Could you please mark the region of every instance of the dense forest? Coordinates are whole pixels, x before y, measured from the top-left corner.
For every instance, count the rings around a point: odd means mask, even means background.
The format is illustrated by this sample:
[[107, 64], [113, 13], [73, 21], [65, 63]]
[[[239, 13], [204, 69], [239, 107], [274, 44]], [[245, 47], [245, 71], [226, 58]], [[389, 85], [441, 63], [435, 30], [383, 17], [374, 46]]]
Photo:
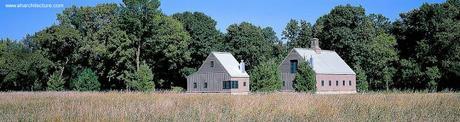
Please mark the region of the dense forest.
[[217, 22], [202, 12], [189, 12], [177, 13], [170, 16], [164, 14], [159, 8], [160, 2], [156, 0], [123, 0], [123, 4], [102, 4], [92, 7], [69, 7], [57, 15], [57, 23], [31, 35], [27, 35], [22, 40], [0, 39], [0, 91], [21, 90], [30, 91], [53, 90], [75, 90], [82, 91], [103, 90], [131, 90], [150, 91], [156, 89], [186, 88], [186, 76], [196, 71], [208, 54], [212, 51], [229, 51], [239, 60], [244, 59], [251, 78], [251, 91], [273, 91], [282, 85], [276, 68], [289, 50], [295, 47], [309, 47], [311, 38], [318, 38], [322, 49], [335, 50], [357, 74], [357, 86], [359, 91], [374, 90], [427, 90], [431, 91], [450, 90], [460, 90], [460, 0], [448, 0], [444, 3], [424, 4], [416, 9], [400, 14], [400, 18], [392, 22], [382, 14], [367, 14], [362, 6], [343, 5], [337, 6], [327, 14], [322, 16], [314, 23], [309, 23], [304, 20], [289, 20], [280, 39], [271, 27], [262, 27], [246, 22], [229, 25], [224, 33], [216, 29]]

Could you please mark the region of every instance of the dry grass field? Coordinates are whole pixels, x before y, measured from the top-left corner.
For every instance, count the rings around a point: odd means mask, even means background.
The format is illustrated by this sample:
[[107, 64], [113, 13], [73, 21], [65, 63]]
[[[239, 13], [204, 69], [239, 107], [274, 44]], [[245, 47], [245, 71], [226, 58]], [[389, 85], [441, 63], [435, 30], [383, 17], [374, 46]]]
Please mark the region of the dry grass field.
[[460, 93], [377, 93], [346, 95], [316, 95], [300, 93], [277, 93], [242, 95], [212, 94], [159, 93], [115, 92], [4, 92], [0, 94], [0, 121], [154, 121], [268, 121], [460, 121]]

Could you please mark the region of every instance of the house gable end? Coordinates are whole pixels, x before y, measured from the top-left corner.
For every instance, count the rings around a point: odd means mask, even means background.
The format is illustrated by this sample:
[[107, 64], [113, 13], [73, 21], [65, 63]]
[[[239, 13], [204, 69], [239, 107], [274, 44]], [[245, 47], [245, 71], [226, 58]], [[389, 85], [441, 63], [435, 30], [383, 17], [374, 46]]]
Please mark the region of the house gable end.
[[298, 60], [298, 63], [303, 63], [304, 61], [299, 52], [298, 52], [293, 49], [291, 49], [291, 50], [281, 63], [278, 67], [278, 70], [282, 73], [286, 73], [290, 71], [290, 60], [294, 60], [292, 59]]
[[[227, 73], [225, 74], [230, 75], [228, 71], [226, 70], [222, 64], [218, 59], [212, 52], [203, 62], [199, 69], [193, 74], [198, 74], [215, 73]], [[213, 67], [211, 67], [211, 61], [215, 62]]]

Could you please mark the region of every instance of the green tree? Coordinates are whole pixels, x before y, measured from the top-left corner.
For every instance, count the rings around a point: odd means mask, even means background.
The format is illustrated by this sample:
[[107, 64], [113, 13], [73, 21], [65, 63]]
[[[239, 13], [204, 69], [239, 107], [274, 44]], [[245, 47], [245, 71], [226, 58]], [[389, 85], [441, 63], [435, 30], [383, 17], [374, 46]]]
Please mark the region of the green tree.
[[98, 75], [101, 82], [101, 89], [118, 89], [125, 88], [125, 85], [127, 76], [127, 72], [135, 70], [135, 66], [133, 62], [135, 59], [135, 48], [132, 48], [133, 43], [125, 32], [118, 28], [110, 26], [105, 26], [107, 27], [103, 27], [95, 33], [93, 35], [92, 39], [101, 41], [99, 42], [88, 43], [82, 48], [80, 48], [82, 52], [85, 52], [86, 56], [82, 58], [82, 62], [88, 62], [88, 65], [84, 65], [81, 67], [88, 67], [96, 69], [95, 71]]
[[[247, 69], [250, 70], [253, 66], [257, 66], [260, 62], [265, 61], [274, 56], [270, 55], [273, 54], [273, 50], [275, 43], [271, 37], [266, 34], [271, 34], [267, 32], [264, 33], [264, 29], [253, 25], [247, 22], [243, 22], [240, 24], [234, 24], [230, 25], [227, 29], [227, 33], [225, 36], [225, 42], [228, 46], [226, 50], [233, 53], [237, 59], [243, 59], [248, 66]], [[275, 33], [270, 33], [273, 34]]]
[[130, 39], [128, 34], [121, 28], [120, 7], [115, 4], [99, 4], [94, 7], [78, 7], [74, 6], [65, 9], [62, 13], [58, 14], [58, 21], [60, 22], [60, 26], [70, 26], [76, 28], [82, 36], [77, 49], [77, 53], [71, 54], [75, 56], [76, 65], [72, 65], [72, 77], [76, 77], [84, 68], [89, 68], [94, 69], [100, 80], [102, 89], [120, 89], [125, 88], [125, 83], [124, 79], [127, 77], [125, 73], [130, 71], [135, 70], [136, 66], [134, 62], [136, 57], [134, 42]]
[[204, 59], [207, 57], [210, 52], [223, 50], [223, 39], [222, 35], [216, 28], [217, 23], [215, 20], [201, 12], [184, 12], [182, 13], [177, 13], [171, 16], [175, 19], [180, 21], [183, 25], [185, 29], [191, 37], [190, 43], [188, 46], [188, 51], [191, 52], [191, 56], [194, 60], [188, 61], [188, 67], [198, 69]]
[[297, 40], [293, 45], [297, 45], [295, 46], [298, 47], [306, 48], [310, 47], [310, 41], [313, 37], [312, 36], [312, 25], [304, 20], [301, 20], [300, 23], [300, 27], [299, 36]]
[[153, 91], [155, 87], [155, 85], [153, 81], [154, 76], [151, 69], [150, 70], [149, 66], [144, 63], [140, 66], [140, 69], [135, 72], [132, 76], [132, 78], [127, 84], [127, 88], [130, 89], [141, 91]]
[[276, 32], [270, 27], [265, 27], [267, 28], [263, 28], [262, 31], [265, 39], [267, 43], [271, 45], [271, 47], [270, 47], [272, 51], [271, 55], [270, 55], [268, 60], [272, 60], [272, 58], [275, 58], [275, 60], [281, 60], [283, 59], [286, 54], [287, 56], [288, 50], [286, 50], [285, 46], [281, 40], [276, 36]]
[[458, 41], [460, 37], [460, 20], [459, 16], [460, 4], [460, 0], [448, 0], [444, 3], [424, 4], [420, 7], [409, 12], [400, 14], [401, 18], [393, 23], [392, 33], [396, 36], [398, 44], [399, 54], [403, 60], [401, 62], [401, 74], [412, 72], [419, 77], [416, 82], [412, 82], [413, 78], [407, 75], [398, 80], [401, 88], [416, 89], [437, 88], [437, 90], [448, 88], [460, 89], [460, 83], [458, 80], [460, 77], [459, 71], [460, 67], [460, 47], [460, 42]]
[[[401, 59], [398, 66], [400, 69], [397, 74], [398, 80], [396, 83], [396, 86], [400, 88], [407, 89], [416, 89], [425, 88], [423, 83], [420, 82], [423, 78], [424, 73], [419, 65], [412, 59], [406, 60], [408, 59]], [[412, 79], [410, 80], [404, 80], [404, 81], [401, 79]]]
[[434, 66], [435, 67], [427, 67], [426, 75], [428, 76], [428, 89], [433, 90], [431, 91], [436, 91], [437, 89], [437, 85], [438, 81], [437, 81], [441, 76], [441, 74], [438, 67]]
[[276, 91], [280, 90], [282, 85], [281, 82], [280, 74], [277, 68], [278, 64], [273, 60], [268, 60], [270, 61], [263, 62], [260, 64], [256, 66], [251, 70], [250, 71], [250, 79], [251, 83], [250, 90], [253, 91], [263, 92], [272, 91]]
[[[180, 22], [170, 17], [164, 17], [157, 23], [158, 29], [150, 30], [157, 34], [150, 39], [154, 43], [149, 43], [146, 47], [146, 51], [144, 57], [147, 64], [151, 64], [159, 72], [155, 72], [155, 76], [158, 76], [159, 81], [164, 80], [163, 87], [161, 88], [170, 88], [171, 86], [175, 86], [186, 87], [186, 81], [185, 77], [179, 77], [182, 76], [181, 71], [185, 68], [187, 62], [191, 61], [190, 53], [187, 48], [189, 44], [190, 37], [183, 27]], [[155, 84], [159, 86], [163, 84], [157, 83]]]
[[185, 87], [185, 78], [180, 74], [181, 69], [185, 68], [186, 64], [185, 63], [191, 60], [190, 54], [187, 50], [189, 43], [190, 37], [180, 21], [164, 15], [159, 9], [160, 2], [157, 0], [123, 0], [124, 3], [121, 8], [120, 23], [120, 28], [126, 32], [130, 40], [134, 43], [133, 47], [136, 55], [135, 62], [136, 66], [135, 70], [139, 70], [140, 61], [142, 60], [154, 66], [155, 70], [159, 71], [154, 73], [160, 81], [165, 80], [166, 83], [156, 85], [165, 88], [169, 88], [173, 85], [177, 85]]
[[394, 66], [397, 64], [398, 59], [398, 55], [395, 49], [396, 43], [396, 39], [392, 36], [388, 34], [382, 32], [382, 33], [376, 36], [370, 40], [365, 48], [361, 48], [362, 52], [366, 55], [366, 58], [362, 58], [362, 63], [360, 64], [368, 77], [367, 81], [371, 81], [370, 85], [372, 89], [383, 89], [390, 90], [390, 86], [394, 86], [393, 78], [397, 70]]
[[73, 79], [70, 84], [71, 88], [71, 89], [79, 91], [99, 91], [100, 89], [101, 84], [100, 83], [98, 80], [98, 76], [90, 69], [86, 68], [79, 74], [77, 78]]
[[312, 25], [304, 20], [296, 21], [298, 20], [291, 19], [289, 23], [286, 25], [285, 29], [282, 33], [283, 38], [281, 39], [287, 39], [287, 45], [289, 49], [296, 48], [306, 48], [310, 47], [310, 41], [312, 37], [313, 33]]
[[282, 33], [282, 39], [286, 39], [289, 43], [288, 42], [288, 47], [292, 48], [295, 46], [290, 44], [293, 44], [290, 42], [296, 42], [299, 36], [299, 34], [300, 28], [297, 20], [293, 19], [291, 19], [287, 24], [285, 28]]
[[160, 3], [158, 0], [123, 0], [123, 3], [121, 7], [121, 14], [120, 16], [121, 22], [120, 26], [126, 31], [130, 38], [130, 40], [134, 41], [136, 50], [136, 57], [135, 62], [136, 66], [136, 70], [138, 70], [140, 65], [142, 49], [145, 49], [145, 46], [152, 40], [150, 39], [153, 35], [151, 28], [152, 29], [157, 29], [154, 23], [160, 19], [162, 15], [159, 9]]
[[355, 66], [356, 79], [356, 83], [357, 91], [360, 92], [364, 92], [369, 90], [369, 85], [367, 84], [369, 84], [367, 80], [366, 72], [359, 66]]
[[368, 16], [369, 18], [372, 22], [374, 26], [374, 28], [378, 30], [379, 31], [387, 33], [390, 33], [393, 26], [392, 25], [388, 18], [387, 18], [384, 16], [380, 14], [371, 14]]
[[78, 49], [80, 46], [79, 41], [80, 43], [81, 37], [80, 32], [71, 26], [67, 25], [59, 26], [61, 25], [54, 25], [41, 31], [36, 33], [32, 39], [32, 42], [37, 45], [38, 50], [45, 53], [43, 54], [54, 63], [53, 65], [55, 70], [59, 70], [59, 77], [65, 79], [65, 76], [71, 76], [71, 68], [77, 63], [78, 55]]
[[297, 91], [306, 92], [310, 91], [311, 92], [315, 92], [316, 90], [316, 86], [315, 73], [308, 63], [304, 62], [305, 63], [300, 63], [300, 65], [298, 67], [297, 74], [296, 72], [295, 78], [293, 82], [293, 88]]
[[50, 76], [48, 81], [47, 84], [47, 90], [52, 91], [63, 91], [65, 89], [64, 84], [65, 84], [65, 80], [61, 77], [59, 72], [56, 72], [54, 73]]
[[27, 45], [25, 40], [19, 41], [15, 41], [7, 39], [0, 39], [0, 91], [13, 90], [44, 90], [44, 86], [46, 85], [47, 78], [50, 67], [52, 67], [52, 62], [45, 57], [40, 51], [34, 50], [28, 45]]

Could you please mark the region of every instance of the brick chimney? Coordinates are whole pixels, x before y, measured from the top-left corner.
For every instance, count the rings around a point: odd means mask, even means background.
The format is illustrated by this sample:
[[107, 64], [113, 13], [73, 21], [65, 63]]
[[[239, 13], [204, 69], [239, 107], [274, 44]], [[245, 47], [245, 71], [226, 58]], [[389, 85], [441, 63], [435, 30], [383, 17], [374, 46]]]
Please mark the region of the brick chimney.
[[311, 47], [310, 48], [314, 50], [317, 54], [321, 53], [321, 48], [319, 46], [319, 39], [318, 38], [314, 38], [312, 39], [311, 40]]

